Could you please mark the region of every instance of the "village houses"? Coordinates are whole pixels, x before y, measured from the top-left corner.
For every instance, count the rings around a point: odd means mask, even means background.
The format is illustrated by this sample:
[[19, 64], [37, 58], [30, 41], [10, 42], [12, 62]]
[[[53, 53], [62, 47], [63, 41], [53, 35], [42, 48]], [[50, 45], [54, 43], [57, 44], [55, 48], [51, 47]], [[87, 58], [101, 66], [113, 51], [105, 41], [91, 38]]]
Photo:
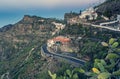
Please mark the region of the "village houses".
[[57, 43], [59, 43], [63, 45], [69, 45], [71, 41], [70, 38], [68, 38], [63, 36], [59, 36], [52, 39], [49, 39], [47, 42], [47, 46], [50, 47]]
[[91, 7], [91, 8], [86, 9], [85, 11], [81, 12], [81, 15], [79, 17], [82, 19], [94, 20], [97, 19], [98, 15], [99, 14], [97, 14], [95, 9]]

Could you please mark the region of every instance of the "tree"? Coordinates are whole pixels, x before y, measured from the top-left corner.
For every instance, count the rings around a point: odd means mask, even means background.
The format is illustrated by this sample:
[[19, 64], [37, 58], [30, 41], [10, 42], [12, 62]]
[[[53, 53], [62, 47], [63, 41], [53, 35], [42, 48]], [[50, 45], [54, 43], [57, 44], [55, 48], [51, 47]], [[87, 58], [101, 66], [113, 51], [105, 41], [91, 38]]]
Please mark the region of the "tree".
[[[119, 51], [120, 53], [120, 48], [118, 48], [119, 44], [114, 38], [111, 38], [108, 43], [104, 42], [101, 42], [102, 46], [104, 46], [104, 47], [109, 49], [107, 49], [108, 51], [105, 58], [103, 59], [95, 59], [93, 65], [94, 65], [93, 68], [92, 67], [90, 71], [81, 68], [76, 68], [72, 70], [67, 69], [64, 73], [65, 74], [55, 78], [56, 79], [80, 79], [79, 74], [83, 74], [86, 75], [87, 78], [84, 79], [119, 79], [120, 77], [120, 69], [119, 64], [120, 60]], [[49, 75], [51, 75], [50, 73]]]

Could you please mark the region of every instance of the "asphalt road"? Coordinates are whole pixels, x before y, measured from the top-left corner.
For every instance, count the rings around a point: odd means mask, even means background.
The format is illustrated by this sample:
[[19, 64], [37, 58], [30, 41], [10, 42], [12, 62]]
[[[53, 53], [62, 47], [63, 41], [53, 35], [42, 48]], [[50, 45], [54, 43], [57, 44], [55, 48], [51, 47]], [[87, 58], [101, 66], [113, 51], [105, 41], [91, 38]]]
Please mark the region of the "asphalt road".
[[86, 64], [85, 63], [85, 61], [71, 56], [62, 55], [60, 54], [52, 53], [47, 50], [47, 45], [45, 44], [41, 47], [45, 54], [48, 56], [58, 57], [68, 60], [68, 62], [71, 62], [76, 63], [82, 65]]

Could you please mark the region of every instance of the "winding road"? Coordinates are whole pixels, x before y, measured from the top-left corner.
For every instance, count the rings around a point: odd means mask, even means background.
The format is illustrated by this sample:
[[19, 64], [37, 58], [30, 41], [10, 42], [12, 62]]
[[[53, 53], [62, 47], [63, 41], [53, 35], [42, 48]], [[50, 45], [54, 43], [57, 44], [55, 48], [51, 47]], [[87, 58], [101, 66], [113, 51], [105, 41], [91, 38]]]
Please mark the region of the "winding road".
[[95, 27], [102, 28], [114, 31], [116, 31], [120, 32], [120, 30], [118, 29], [108, 27], [104, 26], [97, 25], [91, 24], [91, 26]]
[[41, 48], [41, 50], [44, 52], [41, 52], [48, 56], [52, 56], [58, 58], [64, 59], [71, 63], [79, 64], [80, 65], [84, 65], [86, 61], [80, 59], [70, 56], [63, 55], [54, 53], [48, 51], [47, 46], [45, 43]]
[[3, 74], [0, 79], [10, 79], [9, 76], [9, 72], [7, 72]]
[[119, 20], [114, 21], [105, 23], [103, 23], [99, 24], [101, 25], [90, 24], [92, 23], [83, 23], [83, 24], [94, 27], [99, 28], [108, 29], [108, 30], [120, 32], [120, 29], [113, 28], [108, 26], [103, 26], [103, 24], [109, 24], [117, 22], [119, 22]]

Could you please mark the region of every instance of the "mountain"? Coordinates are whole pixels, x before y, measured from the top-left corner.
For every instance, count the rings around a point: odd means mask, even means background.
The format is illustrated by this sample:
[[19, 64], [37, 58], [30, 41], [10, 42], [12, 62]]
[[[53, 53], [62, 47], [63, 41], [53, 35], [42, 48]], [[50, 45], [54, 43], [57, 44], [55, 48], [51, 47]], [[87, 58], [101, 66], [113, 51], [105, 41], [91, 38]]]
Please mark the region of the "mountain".
[[[70, 64], [71, 62], [68, 63], [63, 60], [55, 58], [52, 56], [45, 58], [41, 56], [41, 46], [45, 44], [47, 40], [53, 38], [57, 36], [64, 36], [69, 37], [71, 41], [70, 42], [76, 51], [74, 49], [73, 53], [68, 52], [66, 52], [71, 54], [67, 54], [69, 55], [63, 58], [66, 58], [74, 54], [76, 58], [79, 58], [83, 60], [88, 61], [86, 65], [85, 66], [85, 70], [90, 70], [90, 67], [94, 67], [93, 66], [94, 59], [100, 59], [106, 56], [106, 49], [109, 50], [100, 45], [102, 41], [108, 42], [107, 40], [110, 38], [114, 38], [119, 39], [116, 41], [120, 42], [120, 33], [116, 31], [111, 31], [111, 30], [93, 27], [90, 25], [80, 24], [75, 24], [71, 25], [66, 23], [64, 29], [58, 31], [58, 28], [61, 29], [60, 27], [56, 27], [56, 25], [60, 26], [61, 24], [65, 25], [63, 24], [72, 17], [74, 22], [75, 19], [73, 18], [80, 15], [78, 13], [70, 12], [72, 13], [67, 13], [63, 16], [65, 17], [64, 21], [53, 18], [46, 18], [35, 16], [26, 15], [18, 22], [14, 24], [10, 24], [0, 28], [0, 79], [50, 79], [50, 77], [48, 74], [48, 70], [57, 74], [59, 74], [56, 76], [59, 76], [64, 75], [69, 76], [63, 73], [67, 69], [68, 69], [72, 70], [76, 67]], [[103, 14], [109, 17], [119, 14], [119, 0], [107, 0], [107, 1], [97, 7], [97, 12], [102, 15]], [[83, 74], [79, 74], [79, 78], [88, 79]], [[66, 53], [60, 52], [60, 54], [63, 53], [60, 57], [64, 56], [62, 55], [67, 55]], [[72, 50], [68, 48], [69, 52], [70, 51]], [[68, 47], [64, 47], [65, 50]], [[60, 47], [59, 43], [61, 42], [58, 42], [59, 47]], [[72, 60], [73, 57], [69, 59]], [[78, 17], [76, 18], [79, 19]], [[69, 70], [68, 71], [69, 74]]]
[[14, 25], [10, 24], [5, 26], [1, 28], [0, 27], [0, 32], [3, 32], [8, 30]]
[[102, 15], [102, 14], [108, 17], [114, 16], [118, 14], [120, 14], [120, 0], [106, 0], [105, 2], [97, 6], [96, 5], [97, 11], [98, 13]]
[[[46, 43], [47, 39], [51, 38], [52, 36], [52, 32], [56, 29], [54, 24], [52, 22], [62, 23], [63, 21], [50, 18], [46, 18], [34, 16], [25, 15], [20, 21], [12, 25], [11, 24], [3, 27], [0, 30], [0, 79], [4, 79], [8, 77], [10, 78], [8, 79], [42, 79], [48, 79], [47, 70], [49, 69], [54, 71], [62, 68], [61, 65], [63, 63], [58, 64], [58, 62], [53, 60], [53, 62], [49, 62], [45, 59], [41, 57], [41, 46]], [[49, 60], [51, 59], [49, 58], [48, 58]], [[54, 67], [53, 66], [50, 65], [54, 65]], [[50, 63], [52, 64], [47, 64]], [[54, 70], [52, 69], [54, 68]]]

